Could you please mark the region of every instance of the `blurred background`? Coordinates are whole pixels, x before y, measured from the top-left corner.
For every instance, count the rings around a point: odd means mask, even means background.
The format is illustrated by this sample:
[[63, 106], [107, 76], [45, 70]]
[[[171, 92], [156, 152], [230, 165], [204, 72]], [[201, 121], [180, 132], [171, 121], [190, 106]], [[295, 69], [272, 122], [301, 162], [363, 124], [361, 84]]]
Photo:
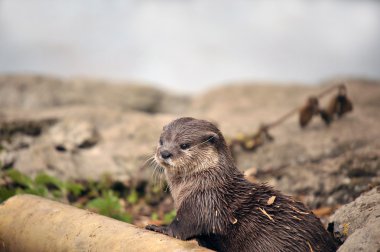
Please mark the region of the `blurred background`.
[[70, 0], [66, 1], [36, 0], [0, 0], [0, 73], [43, 73], [66, 77], [81, 76], [120, 80], [133, 80], [146, 81], [176, 92], [196, 92], [221, 83], [239, 80], [260, 80], [286, 82], [316, 83], [327, 78], [339, 76], [363, 76], [377, 79], [380, 75], [380, 2], [375, 0], [288, 0], [282, 1], [270, 0], [204, 1], [194, 0], [184, 1], [176, 0], [142, 1], [104, 0], [84, 1]]
[[[152, 159], [163, 126], [178, 117], [191, 116], [212, 121], [220, 128], [228, 142], [237, 165], [251, 182], [265, 182], [305, 203], [326, 224], [335, 221], [341, 242], [356, 230], [352, 225], [349, 232], [339, 228], [342, 218], [331, 215], [374, 187], [374, 200], [359, 208], [345, 211], [358, 216], [346, 216], [348, 220], [364, 220], [372, 214], [362, 210], [380, 203], [380, 135], [380, 1], [370, 0], [237, 0], [233, 1], [161, 0], [65, 0], [0, 0], [0, 203], [15, 194], [31, 193], [61, 201], [143, 227], [149, 223], [168, 224], [175, 217], [175, 209], [161, 169]], [[349, 243], [349, 251], [360, 251], [351, 244], [376, 245], [379, 239], [367, 239], [368, 229], [362, 229], [364, 236], [354, 236], [359, 240]], [[369, 223], [380, 227], [380, 219], [373, 213], [374, 221], [363, 221], [361, 228]], [[339, 93], [336, 84], [345, 83], [346, 93]]]

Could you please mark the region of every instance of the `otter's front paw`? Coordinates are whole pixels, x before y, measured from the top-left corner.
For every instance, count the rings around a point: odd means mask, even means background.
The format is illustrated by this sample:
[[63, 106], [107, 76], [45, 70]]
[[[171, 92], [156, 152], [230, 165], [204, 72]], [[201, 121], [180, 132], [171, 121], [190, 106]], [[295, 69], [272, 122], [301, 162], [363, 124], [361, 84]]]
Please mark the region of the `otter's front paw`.
[[145, 229], [161, 233], [165, 234], [169, 234], [167, 232], [167, 227], [165, 226], [148, 225], [147, 225], [145, 228]]
[[175, 238], [182, 239], [182, 238], [177, 235], [174, 235], [173, 230], [168, 226], [161, 226], [151, 225], [147, 225], [145, 228], [145, 229], [153, 231], [167, 235]]

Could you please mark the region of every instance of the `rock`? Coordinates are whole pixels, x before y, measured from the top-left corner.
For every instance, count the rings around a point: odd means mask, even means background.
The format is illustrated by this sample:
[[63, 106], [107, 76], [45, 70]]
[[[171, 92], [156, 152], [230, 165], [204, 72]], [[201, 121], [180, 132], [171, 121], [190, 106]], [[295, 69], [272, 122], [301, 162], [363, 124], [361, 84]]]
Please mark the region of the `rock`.
[[343, 245], [339, 248], [338, 252], [355, 251], [379, 251], [380, 247], [380, 185], [370, 191], [365, 193], [352, 202], [338, 209], [330, 219], [331, 222], [334, 228], [334, 235], [342, 241], [344, 241]]
[[197, 242], [189, 241], [184, 241], [165, 235], [143, 229], [127, 223], [96, 214], [87, 210], [80, 209], [54, 201], [31, 195], [16, 195], [0, 205], [0, 235], [1, 239], [0, 246], [0, 251], [13, 251], [17, 252], [28, 251], [39, 251], [43, 252], [58, 251], [110, 251], [119, 252], [128, 251], [143, 252], [147, 251], [158, 252], [162, 251], [203, 252], [211, 251], [198, 245]]
[[15, 160], [15, 156], [14, 153], [10, 152], [3, 151], [1, 152], [0, 153], [0, 170], [3, 169], [9, 168], [10, 167], [14, 164]]
[[[179, 116], [192, 116], [209, 120], [217, 123], [226, 137], [230, 138], [241, 132], [249, 134], [254, 132], [261, 123], [273, 121], [297, 106], [303, 104], [306, 98], [325, 89], [325, 86], [255, 85], [261, 83], [243, 83], [213, 89], [203, 94], [191, 98], [171, 95], [153, 88], [135, 85], [106, 85], [105, 82], [73, 79], [68, 80], [39, 76], [0, 76], [0, 132], [9, 132], [0, 136], [4, 152], [13, 154], [12, 163], [16, 169], [33, 175], [40, 171], [45, 171], [62, 178], [88, 178], [97, 179], [107, 173], [118, 179], [131, 181], [148, 180], [152, 178], [152, 171], [145, 162], [153, 155], [157, 140], [163, 125]], [[380, 85], [375, 81], [351, 80], [348, 85], [348, 95], [353, 100], [355, 111], [332, 123], [330, 127], [326, 127], [322, 121], [316, 118], [303, 130], [299, 128], [297, 117], [295, 116], [270, 132], [276, 139], [252, 152], [238, 150], [235, 154], [238, 167], [243, 171], [253, 167], [257, 169], [255, 180], [268, 182], [286, 193], [301, 196], [310, 207], [333, 206], [348, 203], [368, 188], [369, 183], [375, 185], [380, 183], [379, 165], [380, 145], [377, 139], [380, 114], [378, 99], [380, 101]], [[321, 106], [325, 106], [330, 98], [326, 97], [320, 101]]]
[[187, 97], [183, 96], [175, 96], [140, 83], [114, 83], [115, 85], [110, 85], [103, 81], [98, 80], [80, 79], [60, 79], [51, 77], [34, 75], [4, 75], [0, 77], [0, 107], [4, 108], [33, 109], [43, 109], [55, 107], [86, 105], [89, 106], [98, 106], [114, 108], [125, 110], [131, 109], [150, 113], [165, 112], [181, 112], [189, 101]]
[[[149, 87], [132, 84], [123, 86], [108, 85], [104, 82], [77, 79], [67, 80], [38, 76], [0, 76], [0, 160], [2, 168], [12, 167], [28, 175], [46, 172], [61, 179], [86, 179], [99, 180], [105, 174], [116, 180], [132, 184], [157, 178], [158, 174], [153, 174], [154, 166], [151, 162], [162, 126], [180, 116], [192, 116], [213, 121], [219, 126], [226, 138], [232, 138], [240, 133], [253, 134], [262, 123], [272, 122], [296, 107], [303, 104], [306, 98], [323, 90], [327, 86], [263, 85], [252, 85], [257, 83], [243, 83], [213, 89], [203, 94], [192, 97], [177, 96]], [[247, 152], [238, 148], [235, 154], [237, 166], [253, 180], [259, 182], [267, 182], [283, 192], [303, 201], [311, 208], [317, 208], [327, 216], [331, 211], [354, 200], [369, 197], [361, 194], [380, 183], [380, 142], [378, 136], [380, 121], [380, 81], [350, 80], [348, 84], [348, 94], [356, 109], [327, 127], [320, 118], [314, 118], [304, 130], [299, 128], [297, 115], [270, 131], [275, 140], [262, 146], [253, 152]], [[374, 217], [371, 209], [378, 209], [378, 200], [376, 206], [355, 204], [346, 213], [347, 219], [339, 219], [339, 210], [336, 214], [336, 232], [343, 234], [342, 239], [346, 239], [341, 251], [376, 251], [374, 242], [378, 236], [378, 214]], [[328, 104], [329, 96], [319, 100], [322, 108]]]
[[55, 125], [50, 129], [48, 134], [55, 146], [56, 150], [63, 151], [74, 151], [81, 148], [89, 148], [95, 145], [99, 140], [99, 135], [97, 130], [93, 125], [86, 121], [74, 120], [65, 120]]
[[[334, 122], [327, 128], [321, 118], [314, 118], [308, 127], [301, 129], [298, 125], [298, 119], [296, 115], [277, 127], [269, 131], [275, 140], [265, 145], [254, 152], [248, 152], [240, 151], [235, 154], [239, 169], [244, 170], [254, 166], [261, 170], [275, 169], [288, 165], [296, 165], [311, 161], [315, 162], [339, 156], [350, 150], [361, 148], [365, 145], [372, 145], [378, 137], [378, 126], [380, 122], [380, 112], [378, 100], [380, 100], [380, 86], [378, 81], [347, 80], [348, 95], [353, 101], [355, 108], [353, 112]], [[298, 106], [303, 105], [308, 96], [317, 94], [328, 87], [327, 86], [267, 85], [257, 82], [246, 83], [235, 83], [222, 87], [215, 88], [200, 96], [194, 97], [189, 110], [193, 116], [204, 118], [217, 122], [225, 136], [230, 138], [242, 133], [249, 135], [255, 133], [261, 124], [270, 123], [276, 120]], [[334, 92], [320, 100], [321, 107], [326, 107], [330, 99]], [[335, 83], [330, 81], [329, 85]]]
[[[99, 180], [106, 174], [117, 180], [136, 183], [149, 180], [152, 176], [153, 169], [152, 164], [146, 161], [153, 155], [157, 140], [163, 126], [175, 117], [168, 115], [152, 115], [145, 113], [131, 111], [127, 112], [108, 108], [98, 108], [82, 107], [80, 108], [63, 108], [47, 110], [42, 112], [36, 111], [33, 115], [35, 122], [42, 121], [55, 115], [56, 123], [43, 129], [39, 135], [31, 136], [19, 133], [3, 143], [5, 155], [13, 154], [12, 163], [14, 168], [28, 175], [33, 176], [40, 172], [46, 172], [61, 179], [88, 179]], [[17, 120], [17, 118], [11, 119], [12, 115], [7, 115], [8, 120]]]
[[31, 136], [36, 136], [40, 135], [43, 130], [53, 125], [56, 121], [51, 118], [45, 118], [42, 120], [38, 120], [32, 119], [28, 120], [22, 119], [8, 121], [4, 114], [0, 121], [0, 141], [9, 139], [18, 134], [26, 135]]
[[[328, 128], [320, 118], [314, 118], [305, 129], [301, 129], [298, 124], [298, 117], [295, 115], [277, 127], [268, 130], [275, 140], [266, 144], [254, 151], [250, 152], [237, 149], [234, 154], [238, 168], [244, 171], [253, 167], [257, 168], [255, 179], [260, 182], [267, 182], [283, 192], [294, 196], [303, 201], [311, 208], [329, 207], [333, 209], [341, 205], [349, 203], [365, 191], [369, 190], [371, 186], [380, 185], [380, 143], [378, 135], [378, 125], [380, 125], [380, 111], [379, 107], [380, 93], [379, 81], [347, 80], [348, 95], [354, 104], [354, 111], [334, 121]], [[248, 135], [255, 133], [261, 124], [273, 122], [293, 109], [303, 104], [308, 96], [318, 94], [335, 82], [330, 82], [323, 86], [269, 85], [263, 85], [253, 83], [236, 83], [222, 87], [215, 88], [193, 99], [191, 106], [191, 115], [208, 119], [217, 122], [222, 131], [227, 138], [235, 137], [242, 133]], [[336, 93], [332, 93], [319, 100], [321, 108], [325, 108]]]
[[[362, 193], [369, 190], [373, 185], [380, 185], [380, 146], [372, 145], [348, 151], [346, 153], [333, 158], [327, 158], [313, 162], [308, 161], [298, 164], [289, 164], [279, 168], [258, 171], [256, 178], [262, 182], [268, 182], [276, 188], [288, 194], [297, 196], [311, 208], [319, 208], [325, 206], [334, 207], [348, 203], [352, 201]], [[362, 171], [358, 172], [358, 164]]]

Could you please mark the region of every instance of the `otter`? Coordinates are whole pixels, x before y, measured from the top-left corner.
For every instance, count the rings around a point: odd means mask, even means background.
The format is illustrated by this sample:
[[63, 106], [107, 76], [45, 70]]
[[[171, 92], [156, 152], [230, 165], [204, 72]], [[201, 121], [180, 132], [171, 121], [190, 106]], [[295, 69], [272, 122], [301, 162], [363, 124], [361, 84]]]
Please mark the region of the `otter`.
[[336, 251], [336, 245], [317, 217], [301, 203], [296, 201], [265, 184], [258, 184], [247, 181], [235, 165], [223, 136], [215, 125], [207, 121], [186, 117], [177, 119], [165, 126], [161, 135], [154, 159], [163, 167], [177, 213], [171, 224], [167, 226], [147, 225], [146, 229], [165, 234], [183, 240], [196, 239], [200, 245], [218, 251]]

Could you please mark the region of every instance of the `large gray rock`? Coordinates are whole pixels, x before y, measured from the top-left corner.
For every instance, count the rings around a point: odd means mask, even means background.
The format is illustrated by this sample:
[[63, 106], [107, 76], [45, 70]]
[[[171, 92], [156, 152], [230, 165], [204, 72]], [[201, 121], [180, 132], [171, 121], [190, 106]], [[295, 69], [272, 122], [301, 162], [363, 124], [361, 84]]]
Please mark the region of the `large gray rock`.
[[165, 112], [178, 113], [184, 110], [189, 98], [171, 95], [157, 89], [135, 83], [118, 83], [124, 85], [114, 85], [100, 81], [77, 79], [61, 79], [44, 76], [20, 75], [6, 75], [0, 77], [0, 168], [6, 168], [13, 167], [29, 175], [34, 175], [40, 172], [45, 172], [63, 179], [100, 179], [105, 173], [118, 180], [148, 180], [151, 175], [150, 163], [144, 164], [147, 159], [153, 154], [157, 139], [163, 125], [174, 117], [152, 113]]
[[331, 222], [334, 223], [334, 234], [345, 243], [337, 250], [340, 252], [349, 252], [366, 251], [371, 252], [380, 250], [380, 186], [379, 186], [362, 195], [352, 202], [338, 209], [330, 219]]
[[46, 110], [42, 113], [36, 112], [32, 116], [36, 121], [55, 116], [56, 123], [42, 130], [39, 135], [29, 136], [21, 132], [12, 136], [9, 141], [2, 141], [3, 150], [0, 156], [3, 165], [8, 167], [12, 165], [16, 169], [26, 174], [33, 176], [40, 172], [45, 172], [63, 179], [92, 179], [97, 180], [106, 174], [117, 180], [126, 181], [134, 181], [149, 180], [152, 175], [153, 167], [151, 163], [146, 161], [153, 155], [158, 138], [163, 126], [175, 117], [168, 115], [151, 115], [134, 111], [126, 112], [110, 109], [93, 109], [86, 107], [85, 108], [69, 109], [65, 108]]

